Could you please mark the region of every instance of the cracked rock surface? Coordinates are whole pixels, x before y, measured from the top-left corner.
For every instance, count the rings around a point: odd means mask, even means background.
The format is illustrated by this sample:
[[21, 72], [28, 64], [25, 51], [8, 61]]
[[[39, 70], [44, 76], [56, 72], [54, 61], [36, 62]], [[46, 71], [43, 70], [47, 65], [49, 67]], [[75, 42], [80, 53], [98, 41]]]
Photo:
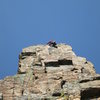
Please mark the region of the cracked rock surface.
[[93, 64], [85, 58], [77, 56], [72, 50], [72, 47], [68, 45], [64, 44], [59, 44], [58, 43], [57, 48], [51, 47], [47, 45], [41, 45], [31, 46], [23, 49], [19, 56], [19, 62], [18, 73], [14, 76], [9, 76], [0, 81], [0, 100], [100, 100], [100, 75], [98, 74], [96, 74]]

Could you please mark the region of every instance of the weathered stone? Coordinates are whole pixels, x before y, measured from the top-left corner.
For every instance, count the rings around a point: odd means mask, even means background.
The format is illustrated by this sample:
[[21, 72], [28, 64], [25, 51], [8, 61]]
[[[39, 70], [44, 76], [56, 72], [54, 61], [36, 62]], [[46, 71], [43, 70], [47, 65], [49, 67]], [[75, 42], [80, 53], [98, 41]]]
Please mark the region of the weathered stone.
[[19, 64], [18, 71], [17, 75], [11, 77], [7, 77], [3, 80], [0, 80], [0, 100], [85, 100], [100, 99], [100, 75], [95, 72], [94, 66], [91, 62], [87, 61], [87, 59], [83, 57], [76, 56], [76, 54], [72, 51], [72, 47], [68, 45], [64, 44], [59, 44], [58, 43], [57, 48], [51, 47], [47, 45], [42, 45], [32, 46], [23, 49], [19, 56]]
[[0, 93], [0, 100], [3, 100], [3, 95], [4, 94]]

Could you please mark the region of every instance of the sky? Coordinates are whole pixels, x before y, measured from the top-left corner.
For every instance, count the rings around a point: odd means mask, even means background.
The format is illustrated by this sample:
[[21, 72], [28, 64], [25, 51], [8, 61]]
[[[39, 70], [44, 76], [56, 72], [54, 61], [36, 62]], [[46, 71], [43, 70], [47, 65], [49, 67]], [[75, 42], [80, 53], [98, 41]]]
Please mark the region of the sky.
[[91, 61], [94, 65], [97, 73], [100, 73], [100, 43], [100, 0], [0, 0], [0, 79], [2, 79], [7, 76], [11, 76], [16, 74], [18, 69], [18, 58], [23, 48], [33, 45], [41, 44], [45, 44], [50, 40], [54, 40], [58, 43], [65, 43], [72, 46], [73, 50], [76, 54], [76, 55], [81, 56], [87, 58], [87, 60]]

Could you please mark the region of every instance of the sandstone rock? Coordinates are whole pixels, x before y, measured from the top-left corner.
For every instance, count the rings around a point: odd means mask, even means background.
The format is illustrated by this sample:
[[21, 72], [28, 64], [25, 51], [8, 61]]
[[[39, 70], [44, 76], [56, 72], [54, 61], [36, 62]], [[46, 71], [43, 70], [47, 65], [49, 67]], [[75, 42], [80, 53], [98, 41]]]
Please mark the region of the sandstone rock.
[[47, 45], [42, 45], [32, 46], [25, 48], [24, 48], [19, 56], [19, 63], [18, 72], [15, 76], [7, 77], [3, 80], [0, 80], [0, 100], [85, 100], [100, 99], [100, 75], [98, 74], [96, 74], [93, 64], [85, 59], [87, 58], [77, 56], [72, 50], [72, 47], [68, 45], [64, 44], [59, 44], [58, 43], [57, 48], [51, 47]]

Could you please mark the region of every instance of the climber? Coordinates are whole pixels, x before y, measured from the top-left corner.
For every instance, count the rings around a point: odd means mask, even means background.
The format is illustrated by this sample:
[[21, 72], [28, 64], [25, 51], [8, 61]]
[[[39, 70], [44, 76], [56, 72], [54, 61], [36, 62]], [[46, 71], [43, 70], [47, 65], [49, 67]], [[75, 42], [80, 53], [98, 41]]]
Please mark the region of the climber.
[[54, 47], [57, 48], [57, 43], [54, 41], [52, 40], [47, 43], [50, 47]]

